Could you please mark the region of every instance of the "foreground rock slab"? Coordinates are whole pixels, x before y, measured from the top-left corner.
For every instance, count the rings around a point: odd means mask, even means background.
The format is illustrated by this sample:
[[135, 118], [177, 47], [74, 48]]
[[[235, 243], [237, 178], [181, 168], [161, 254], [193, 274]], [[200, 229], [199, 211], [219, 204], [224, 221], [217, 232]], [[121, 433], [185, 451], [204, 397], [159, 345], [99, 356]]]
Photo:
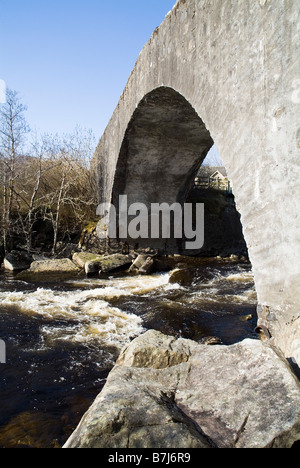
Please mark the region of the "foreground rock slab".
[[207, 346], [188, 340], [169, 337], [155, 331], [149, 331], [136, 339], [123, 350], [102, 391], [63, 448], [290, 448], [300, 437], [300, 385], [285, 359], [264, 342], [249, 339], [231, 346]]

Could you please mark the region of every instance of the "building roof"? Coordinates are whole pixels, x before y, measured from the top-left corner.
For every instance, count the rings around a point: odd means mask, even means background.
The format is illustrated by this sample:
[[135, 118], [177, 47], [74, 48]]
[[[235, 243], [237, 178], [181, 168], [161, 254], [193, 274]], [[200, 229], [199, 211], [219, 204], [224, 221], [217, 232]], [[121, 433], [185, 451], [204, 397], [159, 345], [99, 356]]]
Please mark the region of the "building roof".
[[214, 166], [215, 167], [209, 166], [201, 166], [201, 167], [198, 173], [198, 177], [204, 177], [208, 178], [212, 176], [216, 171], [218, 171], [225, 177], [227, 177], [227, 173], [225, 167], [221, 166], [218, 167]]

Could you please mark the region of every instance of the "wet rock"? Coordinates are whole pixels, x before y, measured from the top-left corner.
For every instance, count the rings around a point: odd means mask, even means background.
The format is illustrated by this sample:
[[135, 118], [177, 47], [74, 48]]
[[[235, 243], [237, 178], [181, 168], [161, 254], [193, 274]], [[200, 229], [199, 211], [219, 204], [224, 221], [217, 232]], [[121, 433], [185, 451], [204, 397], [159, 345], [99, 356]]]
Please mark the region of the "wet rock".
[[248, 314], [244, 316], [243, 315], [242, 320], [247, 321], [251, 321], [253, 319], [253, 315], [252, 314]]
[[98, 274], [101, 268], [101, 262], [96, 260], [92, 260], [94, 261], [90, 261], [86, 262], [84, 267], [86, 275], [93, 275]]
[[32, 256], [25, 252], [19, 251], [12, 251], [12, 252], [6, 255], [4, 259], [4, 268], [11, 271], [18, 271], [25, 270], [30, 268], [31, 263], [33, 260]]
[[150, 331], [136, 339], [123, 350], [117, 363], [109, 376], [105, 387], [66, 444], [65, 448], [205, 448], [213, 447], [228, 448], [290, 448], [300, 437], [300, 385], [285, 359], [268, 345], [258, 340], [247, 340], [231, 346], [208, 346], [184, 339], [175, 339], [154, 331]]
[[199, 269], [200, 268], [191, 268], [181, 268], [177, 269], [170, 273], [169, 284], [178, 284], [183, 287], [192, 285], [193, 284], [197, 284], [206, 283], [214, 278], [214, 273], [208, 271], [203, 268]]
[[178, 284], [181, 286], [188, 286], [192, 284], [195, 278], [195, 272], [193, 269], [186, 268], [173, 271], [170, 275], [169, 282], [171, 284]]
[[154, 257], [145, 255], [144, 254], [140, 254], [134, 261], [129, 270], [130, 273], [141, 274], [148, 275], [152, 273], [156, 270], [156, 263]]

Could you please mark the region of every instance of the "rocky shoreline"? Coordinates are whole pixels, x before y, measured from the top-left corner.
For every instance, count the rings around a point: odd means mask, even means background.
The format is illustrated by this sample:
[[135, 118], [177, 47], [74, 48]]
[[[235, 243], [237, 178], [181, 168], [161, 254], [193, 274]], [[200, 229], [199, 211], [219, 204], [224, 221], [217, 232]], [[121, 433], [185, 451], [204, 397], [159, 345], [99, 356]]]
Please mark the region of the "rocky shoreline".
[[[185, 278], [187, 268], [193, 269], [212, 259], [204, 259], [201, 257], [189, 257], [181, 255], [159, 255], [154, 251], [150, 249], [141, 254], [132, 251], [127, 254], [117, 253], [101, 255], [95, 253], [84, 251], [76, 251], [71, 253], [69, 257], [63, 258], [49, 258], [39, 255], [31, 255], [25, 252], [19, 251], [13, 251], [5, 256], [3, 263], [3, 267], [7, 270], [16, 273], [17, 279], [26, 280], [46, 281], [50, 279], [60, 279], [68, 277], [85, 276], [101, 276], [124, 271], [129, 274], [151, 274], [157, 272], [170, 271], [176, 268], [182, 269], [183, 273], [183, 278], [177, 277], [173, 279], [179, 282]], [[236, 254], [229, 257], [216, 257], [215, 261], [227, 261], [232, 262], [247, 261], [246, 257], [238, 257]]]

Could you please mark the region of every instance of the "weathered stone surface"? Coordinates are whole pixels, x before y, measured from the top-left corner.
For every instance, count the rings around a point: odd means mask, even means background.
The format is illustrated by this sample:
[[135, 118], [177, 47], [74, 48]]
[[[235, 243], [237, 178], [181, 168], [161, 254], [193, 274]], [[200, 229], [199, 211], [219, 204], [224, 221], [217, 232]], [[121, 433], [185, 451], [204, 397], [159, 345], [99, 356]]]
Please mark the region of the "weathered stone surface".
[[97, 261], [102, 260], [104, 256], [102, 255], [98, 255], [93, 253], [87, 252], [76, 252], [75, 254], [74, 252], [72, 259], [75, 264], [79, 267], [84, 269], [87, 262], [93, 262]]
[[139, 269], [143, 266], [146, 261], [148, 257], [148, 255], [145, 255], [141, 254], [137, 256], [137, 258], [133, 261], [132, 265], [129, 270], [132, 273], [138, 273]]
[[13, 251], [11, 252], [5, 256], [3, 264], [5, 269], [12, 271], [16, 271], [25, 270], [29, 268], [33, 259], [32, 260], [32, 256], [25, 252], [17, 251]]
[[[207, 448], [211, 446], [197, 429], [172, 402], [172, 388], [174, 377], [170, 378], [168, 371], [157, 371], [151, 368], [151, 383], [146, 387], [142, 383], [149, 378], [149, 369], [135, 369], [133, 373], [129, 372], [126, 368], [116, 367], [109, 376], [106, 386], [67, 443], [64, 448], [197, 448]], [[162, 387], [166, 393], [161, 392]]]
[[93, 253], [87, 252], [80, 252], [73, 255], [73, 260], [79, 267], [84, 269], [87, 275], [92, 275], [100, 273], [109, 273], [109, 272], [124, 268], [125, 269], [132, 265], [132, 257], [125, 255], [121, 254], [105, 255], [98, 255]]
[[140, 275], [141, 274], [148, 275], [152, 273], [155, 269], [155, 261], [153, 258], [149, 257], [148, 257], [145, 262], [141, 267], [139, 270]]
[[59, 273], [78, 272], [78, 267], [69, 259], [54, 259], [50, 260], [37, 261], [33, 262], [30, 267], [30, 272], [37, 273], [50, 273], [54, 272], [54, 273], [58, 272]]
[[18, 274], [18, 279], [29, 280], [36, 280], [43, 281], [52, 280], [70, 277], [75, 276], [79, 274], [81, 270], [69, 259], [51, 259], [47, 260], [39, 261], [34, 261], [31, 265], [29, 269]]
[[204, 353], [201, 351], [193, 355], [189, 372], [186, 379], [182, 380], [177, 388], [176, 401], [179, 407], [183, 411], [199, 425], [207, 436], [212, 438], [218, 447], [223, 448], [229, 447], [244, 448], [290, 448], [300, 437], [300, 388], [299, 383], [288, 367], [287, 363], [275, 353], [273, 349], [259, 341], [251, 340], [247, 340], [236, 345], [227, 347], [207, 347]]
[[[221, 2], [200, 0], [179, 0], [141, 52], [118, 104], [98, 146], [93, 163], [99, 182], [99, 202], [113, 201], [115, 205], [119, 194], [126, 194], [129, 202], [157, 203], [183, 201], [200, 166], [214, 140], [218, 148], [232, 185], [254, 273], [259, 303], [274, 310], [274, 319], [267, 324], [276, 343], [284, 352], [286, 357], [296, 359], [300, 365], [300, 331], [299, 322], [300, 284], [299, 213], [300, 209], [299, 122], [298, 118], [300, 99], [299, 8], [297, 2], [290, 0], [225, 0]], [[147, 245], [156, 248], [155, 240]], [[161, 239], [158, 248], [165, 247]]]
[[132, 259], [129, 255], [117, 254], [113, 254], [115, 255], [111, 255], [104, 257], [103, 257], [101, 261], [97, 262], [99, 267], [99, 273], [108, 273], [116, 270], [129, 268], [130, 265], [132, 265]]
[[300, 385], [284, 358], [263, 342], [249, 339], [232, 346], [205, 346], [189, 340], [175, 339], [154, 331], [150, 331], [136, 339], [124, 349], [103, 390], [66, 444], [64, 448], [191, 448], [195, 447], [246, 448], [290, 448], [300, 437]]
[[148, 331], [148, 332], [132, 342], [121, 353], [116, 364], [125, 367], [134, 367], [160, 369], [174, 366], [188, 361], [191, 355], [192, 349], [196, 346], [195, 342], [189, 340], [181, 339], [176, 340], [175, 338], [164, 335], [153, 330]]

